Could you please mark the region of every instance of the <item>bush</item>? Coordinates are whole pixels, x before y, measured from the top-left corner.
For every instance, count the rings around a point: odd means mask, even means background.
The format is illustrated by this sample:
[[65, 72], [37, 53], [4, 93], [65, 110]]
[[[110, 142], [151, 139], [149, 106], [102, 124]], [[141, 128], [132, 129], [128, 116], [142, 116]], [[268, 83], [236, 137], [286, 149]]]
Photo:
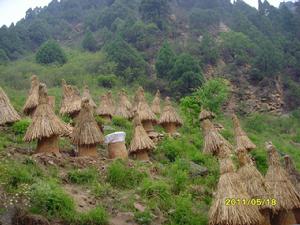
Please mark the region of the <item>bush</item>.
[[97, 207], [93, 209], [86, 213], [83, 213], [79, 214], [77, 218], [75, 216], [76, 220], [75, 224], [78, 225], [104, 225], [108, 224], [108, 215], [106, 211], [103, 207], [99, 206], [97, 206]]
[[148, 178], [147, 178], [145, 179], [144, 179], [142, 184], [141, 187], [141, 191], [142, 195], [152, 202], [152, 203], [157, 204], [160, 209], [166, 210], [170, 208], [172, 204], [172, 200], [171, 189], [169, 185], [163, 181], [157, 180], [159, 181], [154, 181]]
[[150, 225], [152, 221], [153, 217], [149, 211], [145, 211], [143, 212], [137, 212], [134, 214], [135, 218], [135, 220], [138, 224], [143, 225]]
[[175, 210], [171, 213], [170, 217], [171, 223], [169, 224], [184, 225], [188, 224], [191, 225], [204, 225], [208, 223], [207, 218], [204, 217], [200, 214], [195, 212], [193, 208], [194, 203], [192, 202], [191, 197], [187, 196], [178, 196], [175, 201], [176, 205]]
[[30, 192], [31, 212], [44, 215], [50, 218], [67, 218], [75, 212], [75, 207], [72, 198], [67, 195], [55, 182], [49, 182], [41, 181], [31, 186], [32, 187]]
[[108, 169], [107, 180], [112, 186], [119, 188], [130, 188], [135, 187], [141, 182], [143, 178], [147, 176], [145, 173], [137, 171], [136, 169], [127, 167], [122, 161], [118, 160], [117, 160], [110, 165]]
[[98, 77], [98, 86], [106, 88], [112, 88], [117, 84], [118, 80], [117, 76], [113, 75], [103, 75]]
[[81, 169], [70, 171], [68, 173], [68, 179], [71, 183], [80, 184], [84, 184], [96, 182], [98, 178], [98, 171], [94, 168], [86, 168], [88, 169], [79, 170]]
[[66, 63], [67, 61], [66, 55], [65, 54], [62, 49], [56, 41], [50, 40], [43, 44], [39, 49], [36, 55], [36, 59], [37, 63], [42, 64], [49, 64], [56, 63], [62, 65]]
[[19, 121], [14, 123], [12, 127], [13, 132], [17, 135], [23, 135], [21, 136], [25, 135], [26, 132], [28, 127], [29, 127], [30, 123], [31, 123], [30, 120], [26, 119], [23, 119]]
[[173, 164], [172, 164], [170, 169], [168, 172], [168, 176], [171, 178], [172, 190], [175, 194], [179, 194], [180, 192], [185, 190], [188, 185], [189, 178], [188, 174], [189, 170], [189, 162], [184, 160], [175, 160], [177, 161]]

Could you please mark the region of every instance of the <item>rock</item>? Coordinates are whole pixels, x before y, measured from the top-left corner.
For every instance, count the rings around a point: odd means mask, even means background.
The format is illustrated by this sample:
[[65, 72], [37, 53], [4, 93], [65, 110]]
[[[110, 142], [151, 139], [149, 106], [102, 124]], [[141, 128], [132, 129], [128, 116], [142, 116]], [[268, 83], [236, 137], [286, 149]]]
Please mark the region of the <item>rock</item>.
[[193, 162], [190, 162], [190, 176], [192, 177], [205, 176], [207, 175], [209, 171], [208, 172], [208, 168], [201, 166]]
[[145, 211], [145, 207], [139, 203], [134, 203], [134, 205], [135, 209], [136, 209], [141, 212], [144, 212]]
[[18, 209], [15, 216], [12, 221], [12, 225], [50, 225], [50, 222], [44, 217], [40, 215], [38, 215], [30, 214], [21, 209]]

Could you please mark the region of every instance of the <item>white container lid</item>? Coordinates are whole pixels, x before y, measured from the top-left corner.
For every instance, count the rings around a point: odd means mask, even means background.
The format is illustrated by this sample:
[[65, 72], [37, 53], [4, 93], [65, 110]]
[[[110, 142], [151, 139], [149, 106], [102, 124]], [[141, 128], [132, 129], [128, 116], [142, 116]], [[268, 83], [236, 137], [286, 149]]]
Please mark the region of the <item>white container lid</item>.
[[126, 133], [124, 132], [115, 132], [110, 134], [109, 134], [105, 136], [105, 144], [108, 144], [121, 142], [125, 142]]

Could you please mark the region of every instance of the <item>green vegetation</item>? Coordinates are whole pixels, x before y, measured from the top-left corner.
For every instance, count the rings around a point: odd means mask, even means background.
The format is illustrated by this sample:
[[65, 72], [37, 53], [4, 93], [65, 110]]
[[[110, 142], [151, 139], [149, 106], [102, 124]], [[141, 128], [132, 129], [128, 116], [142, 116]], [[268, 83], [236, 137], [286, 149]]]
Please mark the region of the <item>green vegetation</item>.
[[68, 172], [68, 179], [71, 183], [78, 184], [87, 184], [95, 182], [97, 182], [98, 174], [97, 170], [94, 168], [86, 168], [88, 169], [83, 169], [81, 170], [77, 169]]
[[106, 211], [103, 207], [99, 206], [97, 206], [97, 207], [93, 209], [86, 213], [80, 213], [77, 217], [74, 223], [74, 225], [107, 225], [108, 223], [108, 216]]
[[60, 65], [66, 63], [67, 59], [65, 54], [59, 45], [55, 41], [51, 40], [42, 45], [38, 51], [36, 55], [36, 61], [41, 64], [49, 64], [56, 63]]
[[86, 50], [93, 52], [97, 50], [97, 42], [94, 37], [92, 32], [91, 31], [87, 31], [82, 42], [82, 47]]

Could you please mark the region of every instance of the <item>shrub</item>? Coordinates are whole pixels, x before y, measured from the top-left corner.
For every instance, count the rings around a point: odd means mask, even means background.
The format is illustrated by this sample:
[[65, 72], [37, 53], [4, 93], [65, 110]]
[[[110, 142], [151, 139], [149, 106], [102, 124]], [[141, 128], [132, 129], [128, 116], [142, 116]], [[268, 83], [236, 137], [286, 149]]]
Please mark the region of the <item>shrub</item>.
[[67, 218], [74, 213], [75, 209], [74, 203], [71, 197], [69, 197], [55, 182], [49, 182], [41, 181], [31, 186], [32, 187], [30, 192], [31, 212], [44, 215], [50, 218], [58, 217], [59, 218]]
[[14, 123], [12, 127], [13, 132], [17, 135], [21, 135], [23, 136], [26, 132], [26, 131], [30, 124], [30, 120], [26, 119], [23, 119], [19, 121]]
[[118, 79], [117, 76], [113, 75], [101, 75], [103, 76], [99, 76], [97, 82], [98, 82], [98, 86], [106, 88], [112, 88], [118, 83]]
[[168, 176], [171, 178], [172, 190], [175, 194], [177, 194], [186, 189], [186, 188], [188, 184], [189, 178], [188, 174], [189, 170], [189, 162], [188, 162], [184, 160], [175, 160], [177, 161], [173, 164], [172, 164], [170, 169], [168, 172]]
[[128, 188], [135, 187], [141, 182], [144, 177], [146, 177], [146, 174], [137, 170], [133, 168], [130, 168], [125, 165], [123, 161], [117, 160], [110, 165], [108, 169], [107, 179], [110, 184], [115, 187], [120, 188]]
[[98, 178], [98, 171], [94, 168], [89, 168], [81, 170], [79, 169], [71, 171], [68, 172], [68, 179], [71, 183], [80, 184], [85, 184], [89, 183], [96, 182]]
[[191, 197], [187, 196], [178, 196], [175, 201], [176, 205], [175, 209], [171, 214], [170, 216], [171, 224], [182, 225], [187, 225], [185, 224], [194, 225], [203, 225], [207, 224], [207, 218], [204, 217], [200, 214], [195, 212], [194, 208], [193, 210], [193, 205], [194, 205], [191, 199]]
[[148, 178], [144, 179], [142, 184], [141, 187], [141, 191], [142, 195], [148, 199], [153, 203], [158, 205], [158, 207], [164, 210], [166, 210], [170, 208], [172, 204], [172, 202], [171, 189], [169, 185], [163, 181], [157, 180], [159, 181], [154, 181]]
[[75, 224], [78, 225], [104, 225], [108, 224], [108, 215], [106, 211], [103, 207], [99, 206], [97, 206], [97, 207], [93, 209], [86, 213], [83, 213], [79, 214], [77, 219], [76, 220]]
[[43, 44], [39, 49], [36, 55], [36, 59], [37, 63], [42, 64], [49, 64], [56, 63], [62, 65], [66, 63], [67, 62], [67, 58], [61, 47], [60, 47], [58, 43], [53, 40], [50, 40]]
[[146, 210], [147, 211], [141, 212], [137, 212], [134, 214], [135, 218], [135, 220], [138, 224], [143, 225], [150, 225], [152, 221], [153, 217], [150, 212]]

